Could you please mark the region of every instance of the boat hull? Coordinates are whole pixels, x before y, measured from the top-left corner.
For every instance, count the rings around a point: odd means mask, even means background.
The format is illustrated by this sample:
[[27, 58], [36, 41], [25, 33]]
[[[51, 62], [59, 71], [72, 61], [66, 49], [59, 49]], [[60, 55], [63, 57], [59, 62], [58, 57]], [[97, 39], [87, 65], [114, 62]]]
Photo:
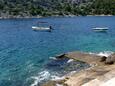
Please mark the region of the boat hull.
[[38, 27], [34, 26], [31, 28], [35, 31], [50, 31], [52, 30], [48, 27]]
[[105, 32], [109, 29], [107, 28], [93, 28], [94, 31], [101, 32]]

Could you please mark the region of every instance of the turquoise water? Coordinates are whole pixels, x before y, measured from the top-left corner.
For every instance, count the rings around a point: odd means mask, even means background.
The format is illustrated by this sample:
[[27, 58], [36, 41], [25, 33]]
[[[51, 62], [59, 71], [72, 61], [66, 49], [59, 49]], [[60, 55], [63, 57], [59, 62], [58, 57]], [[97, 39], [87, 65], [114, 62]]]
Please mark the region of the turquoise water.
[[[52, 65], [48, 65], [53, 61], [49, 58], [58, 54], [73, 51], [77, 51], [96, 52], [111, 51], [115, 51], [115, 16], [107, 17], [108, 16], [102, 17], [95, 17], [91, 16], [89, 17], [85, 17], [61, 18], [54, 18], [56, 17], [48, 18], [44, 18], [36, 19], [38, 18], [32, 19], [12, 19], [0, 20], [0, 86], [32, 86], [35, 81], [40, 81], [40, 77], [44, 77], [42, 78], [49, 77], [51, 73], [56, 73], [51, 71], [56, 71], [57, 70], [53, 70], [57, 64], [52, 68]], [[31, 27], [37, 23], [39, 21], [46, 21], [53, 26], [54, 30], [51, 33], [47, 32], [36, 32], [31, 29]], [[92, 27], [93, 29], [95, 27], [107, 27], [110, 29], [106, 32], [102, 33], [92, 31]], [[61, 68], [63, 71], [63, 68], [57, 67], [61, 72]], [[64, 59], [63, 64], [65, 64], [65, 60]], [[51, 66], [51, 69], [48, 67]], [[40, 76], [40, 75], [44, 75], [45, 76]], [[55, 61], [53, 64], [56, 63]], [[59, 62], [58, 65], [59, 67]]]

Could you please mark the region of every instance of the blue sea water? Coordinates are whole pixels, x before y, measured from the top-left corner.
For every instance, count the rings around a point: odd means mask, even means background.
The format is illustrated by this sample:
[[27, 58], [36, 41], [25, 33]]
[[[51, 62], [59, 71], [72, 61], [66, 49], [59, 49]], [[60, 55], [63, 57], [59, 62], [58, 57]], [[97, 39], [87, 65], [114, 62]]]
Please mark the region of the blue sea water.
[[[60, 64], [64, 64], [67, 62], [65, 58], [63, 62], [57, 62], [49, 58], [58, 54], [73, 51], [81, 51], [99, 53], [97, 52], [111, 51], [115, 52], [115, 16], [106, 16], [102, 17], [96, 16], [90, 16], [88, 17], [74, 17], [70, 18], [64, 17], [60, 17], [56, 18], [56, 17], [43, 18], [19, 19], [10, 19], [0, 20], [0, 86], [34, 86], [34, 84], [39, 82], [45, 79], [45, 77], [50, 78], [51, 78], [51, 74], [58, 75], [59, 72], [59, 74], [63, 74], [64, 68], [68, 66], [69, 65], [60, 66]], [[33, 31], [31, 27], [37, 24], [38, 21], [44, 21], [49, 23], [49, 24], [53, 26], [54, 30], [51, 31], [53, 32], [37, 32]], [[108, 27], [109, 29], [108, 31], [103, 33], [95, 32], [91, 29], [95, 27]], [[53, 72], [53, 71], [57, 71], [58, 72]], [[71, 64], [75, 64], [77, 63], [73, 63]]]

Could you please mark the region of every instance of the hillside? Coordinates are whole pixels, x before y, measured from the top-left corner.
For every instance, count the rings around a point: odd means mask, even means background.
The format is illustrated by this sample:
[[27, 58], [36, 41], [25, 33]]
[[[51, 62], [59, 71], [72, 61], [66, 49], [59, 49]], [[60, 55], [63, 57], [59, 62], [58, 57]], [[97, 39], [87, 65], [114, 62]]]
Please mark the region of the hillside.
[[54, 16], [63, 15], [61, 16], [68, 15], [98, 15], [102, 14], [109, 15], [115, 15], [115, 0], [0, 0], [0, 16], [3, 17], [24, 17], [41, 16], [49, 16], [56, 15]]

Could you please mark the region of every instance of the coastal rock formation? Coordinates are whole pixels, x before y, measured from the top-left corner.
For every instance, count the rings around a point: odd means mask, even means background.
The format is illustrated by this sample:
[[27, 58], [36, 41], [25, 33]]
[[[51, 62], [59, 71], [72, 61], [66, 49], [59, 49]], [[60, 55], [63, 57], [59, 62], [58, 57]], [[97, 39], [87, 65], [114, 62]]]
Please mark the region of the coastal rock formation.
[[102, 84], [104, 84], [112, 78], [115, 77], [115, 64], [114, 66], [115, 58], [115, 54], [113, 54], [107, 57], [105, 56], [99, 56], [91, 54], [86, 54], [79, 52], [71, 52], [73, 53], [69, 53], [68, 56], [70, 58], [75, 58], [73, 59], [78, 60], [86, 62], [90, 64], [95, 64], [95, 65], [88, 69], [72, 75], [73, 76], [70, 76], [68, 80], [65, 83], [69, 86], [105, 86]]
[[[114, 53], [107, 57], [105, 56], [100, 56], [95, 54], [91, 54], [80, 52], [70, 52], [66, 54], [61, 57], [61, 58], [65, 57], [79, 61], [85, 62], [91, 65], [91, 67], [87, 69], [81, 71], [73, 74], [69, 76], [65, 77], [65, 79], [57, 82], [55, 82], [55, 85], [54, 84], [53, 82], [53, 85], [51, 85], [51, 81], [49, 85], [47, 84], [46, 84], [43, 86], [56, 86], [57, 83], [62, 84], [64, 86], [112, 86], [110, 85], [106, 85], [110, 82], [112, 81], [110, 80], [114, 80], [115, 76], [115, 53]], [[112, 83], [114, 83], [113, 81]]]

